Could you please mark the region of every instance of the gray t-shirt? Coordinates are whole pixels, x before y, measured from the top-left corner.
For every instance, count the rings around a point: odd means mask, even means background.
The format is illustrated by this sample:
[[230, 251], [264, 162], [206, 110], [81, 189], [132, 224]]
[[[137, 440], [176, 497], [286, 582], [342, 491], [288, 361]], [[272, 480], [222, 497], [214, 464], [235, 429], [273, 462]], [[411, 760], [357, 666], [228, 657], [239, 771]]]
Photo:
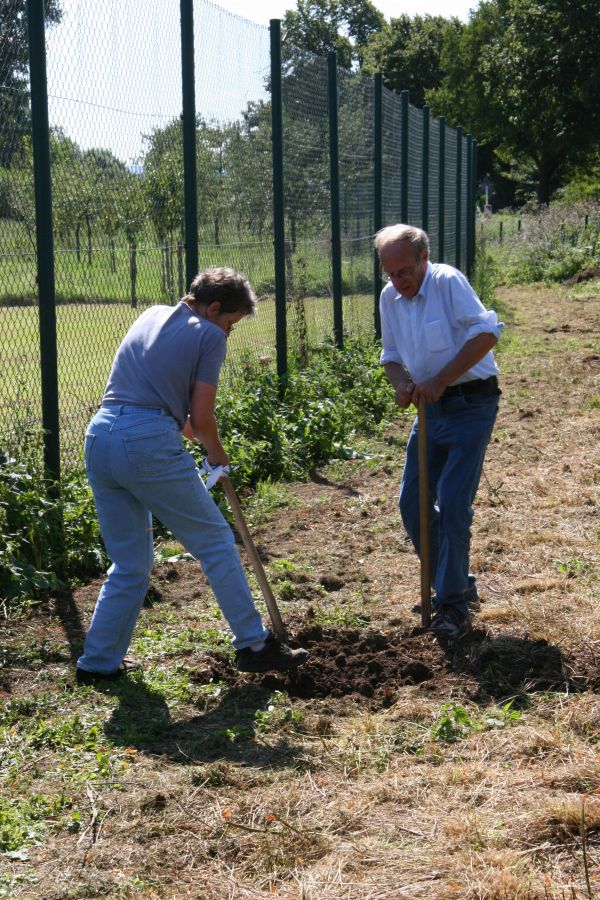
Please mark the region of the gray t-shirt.
[[190, 401], [195, 382], [199, 381], [217, 385], [221, 367], [226, 356], [226, 336], [223, 330], [194, 313], [185, 302], [181, 301], [175, 307], [158, 305], [148, 308], [129, 329], [116, 354], [103, 398], [103, 403], [159, 407], [168, 411], [183, 428], [189, 412]]

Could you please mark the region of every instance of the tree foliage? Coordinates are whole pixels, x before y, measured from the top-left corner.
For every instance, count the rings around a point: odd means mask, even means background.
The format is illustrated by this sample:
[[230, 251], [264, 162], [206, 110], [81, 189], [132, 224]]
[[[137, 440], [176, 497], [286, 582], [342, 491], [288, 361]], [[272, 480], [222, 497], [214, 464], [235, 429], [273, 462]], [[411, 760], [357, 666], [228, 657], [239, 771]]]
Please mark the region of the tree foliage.
[[394, 91], [409, 90], [411, 103], [420, 106], [424, 105], [427, 91], [439, 88], [444, 74], [441, 58], [445, 42], [460, 34], [464, 27], [459, 19], [428, 15], [411, 17], [403, 13], [370, 37], [363, 54], [363, 70], [370, 74], [381, 73], [386, 86]]
[[[22, 137], [28, 133], [30, 126], [29, 95], [28, 91], [29, 55], [26, 7], [26, 0], [0, 0], [0, 121], [2, 125], [0, 132], [0, 167], [9, 168], [23, 148]], [[58, 23], [62, 15], [59, 0], [46, 0], [44, 5], [46, 25]]]
[[370, 0], [297, 0], [297, 8], [286, 12], [284, 19], [284, 33], [286, 42], [301, 50], [306, 50], [322, 56], [333, 49], [337, 54], [340, 67], [350, 69], [354, 62], [362, 60], [363, 49], [371, 35], [378, 32], [384, 26], [385, 20], [383, 16]]
[[597, 100], [597, 89], [600, 82], [600, 4], [595, 0], [486, 0], [472, 15], [470, 22], [461, 32], [449, 37], [442, 56], [445, 75], [439, 88], [428, 95], [435, 113], [444, 113], [451, 123], [464, 125], [482, 141], [493, 145], [497, 156], [521, 182], [530, 179], [535, 186], [538, 202], [547, 203], [569, 167], [578, 163], [597, 147], [600, 136], [600, 110]]

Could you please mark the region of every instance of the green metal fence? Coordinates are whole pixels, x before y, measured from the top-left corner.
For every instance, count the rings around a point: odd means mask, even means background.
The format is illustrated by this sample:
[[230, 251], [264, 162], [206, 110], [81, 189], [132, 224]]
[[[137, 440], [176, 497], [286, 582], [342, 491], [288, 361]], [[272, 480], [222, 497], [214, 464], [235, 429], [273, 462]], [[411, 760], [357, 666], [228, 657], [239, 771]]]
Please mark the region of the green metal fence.
[[373, 233], [383, 225], [404, 221], [424, 227], [430, 234], [433, 259], [452, 263], [470, 273], [473, 261], [475, 141], [411, 105], [407, 93], [393, 94], [380, 80], [338, 68], [334, 54], [321, 58], [281, 41], [279, 21], [268, 29], [232, 15], [207, 0], [154, 0], [87, 3], [75, 0], [4, 0], [0, 29], [0, 111], [5, 124], [0, 141], [0, 444], [12, 448], [43, 426], [45, 460], [51, 471], [80, 463], [82, 434], [91, 412], [97, 407], [116, 347], [131, 322], [147, 304], [178, 302], [195, 271], [209, 265], [231, 265], [248, 275], [259, 297], [259, 313], [231, 337], [226, 376], [232, 379], [256, 364], [285, 372], [291, 354], [303, 359], [327, 340], [341, 346], [349, 334], [378, 335], [377, 298], [381, 284], [372, 248]]

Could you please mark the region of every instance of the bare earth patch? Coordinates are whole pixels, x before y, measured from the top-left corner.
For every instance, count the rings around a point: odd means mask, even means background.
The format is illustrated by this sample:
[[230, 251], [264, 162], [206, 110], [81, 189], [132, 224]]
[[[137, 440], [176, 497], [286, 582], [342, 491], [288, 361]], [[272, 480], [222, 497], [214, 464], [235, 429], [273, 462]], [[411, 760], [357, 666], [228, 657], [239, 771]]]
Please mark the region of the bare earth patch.
[[[584, 296], [577, 289], [513, 288], [500, 291], [510, 319], [499, 357], [504, 397], [476, 504], [472, 559], [484, 603], [471, 631], [451, 653], [444, 653], [431, 637], [413, 633], [419, 619], [410, 610], [419, 597], [419, 568], [400, 524], [396, 499], [411, 416], [401, 416], [378, 438], [362, 444], [364, 456], [320, 469], [305, 483], [284, 486], [266, 521], [254, 516], [251, 496], [247, 498], [248, 519], [293, 640], [311, 650], [309, 663], [292, 676], [238, 674], [212, 596], [195, 562], [182, 560], [157, 566], [133, 650], [143, 663], [143, 672], [100, 691], [73, 687], [72, 665], [97, 595], [99, 580], [18, 622], [5, 621], [0, 686], [5, 709], [13, 710], [1, 756], [0, 835], [17, 835], [0, 860], [0, 892], [22, 897], [306, 898], [312, 900], [402, 898], [588, 898], [600, 895], [600, 625], [598, 568], [600, 456], [600, 321], [597, 296]], [[15, 815], [31, 829], [19, 839]], [[41, 814], [32, 798], [42, 796], [49, 809]]]

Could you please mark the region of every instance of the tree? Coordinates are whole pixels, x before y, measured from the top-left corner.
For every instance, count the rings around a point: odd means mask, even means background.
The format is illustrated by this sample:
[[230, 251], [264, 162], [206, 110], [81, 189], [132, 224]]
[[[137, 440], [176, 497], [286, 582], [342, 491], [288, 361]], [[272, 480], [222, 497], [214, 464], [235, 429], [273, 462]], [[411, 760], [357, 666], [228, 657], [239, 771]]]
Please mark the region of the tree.
[[286, 11], [283, 22], [285, 42], [298, 48], [322, 56], [333, 50], [337, 53], [338, 62], [341, 67], [350, 69], [355, 61], [361, 61], [363, 48], [371, 35], [379, 31], [385, 24], [384, 17], [369, 0], [297, 0], [297, 9]]
[[235, 199], [234, 208], [238, 240], [244, 240], [250, 235], [254, 239], [263, 240], [264, 231], [272, 225], [272, 152], [271, 103], [262, 101], [250, 101], [239, 122], [233, 123], [229, 129], [226, 163], [230, 174], [232, 195]]
[[600, 138], [600, 108], [597, 101], [597, 89], [600, 82], [600, 7], [596, 0], [488, 0], [476, 10], [462, 33], [450, 39], [445, 46], [442, 60], [446, 73], [439, 89], [431, 92], [429, 98], [435, 112], [445, 114], [449, 122], [464, 125], [485, 144], [492, 146], [497, 157], [522, 183], [531, 178], [539, 203], [548, 203], [554, 190], [570, 167], [578, 164], [596, 149]]
[[[26, 8], [26, 0], [0, 0], [0, 121], [2, 125], [0, 132], [0, 167], [8, 168], [23, 150], [23, 138], [30, 130], [29, 87], [29, 55]], [[46, 0], [44, 7], [46, 24], [54, 24], [60, 21], [62, 14], [58, 0]]]
[[183, 149], [181, 120], [175, 119], [163, 129], [156, 128], [146, 139], [150, 147], [144, 158], [144, 190], [148, 205], [150, 218], [154, 226], [161, 249], [162, 259], [163, 290], [173, 303], [175, 299], [175, 286], [173, 274], [172, 257], [174, 234], [182, 235], [183, 231], [184, 200], [183, 195]]
[[395, 18], [380, 31], [371, 36], [363, 52], [363, 71], [370, 74], [381, 73], [386, 86], [395, 91], [408, 90], [412, 102], [419, 107], [425, 104], [426, 91], [438, 88], [444, 75], [441, 59], [445, 42], [454, 34], [459, 35], [464, 26], [456, 17], [448, 19], [440, 16], [409, 16], [404, 14]]

